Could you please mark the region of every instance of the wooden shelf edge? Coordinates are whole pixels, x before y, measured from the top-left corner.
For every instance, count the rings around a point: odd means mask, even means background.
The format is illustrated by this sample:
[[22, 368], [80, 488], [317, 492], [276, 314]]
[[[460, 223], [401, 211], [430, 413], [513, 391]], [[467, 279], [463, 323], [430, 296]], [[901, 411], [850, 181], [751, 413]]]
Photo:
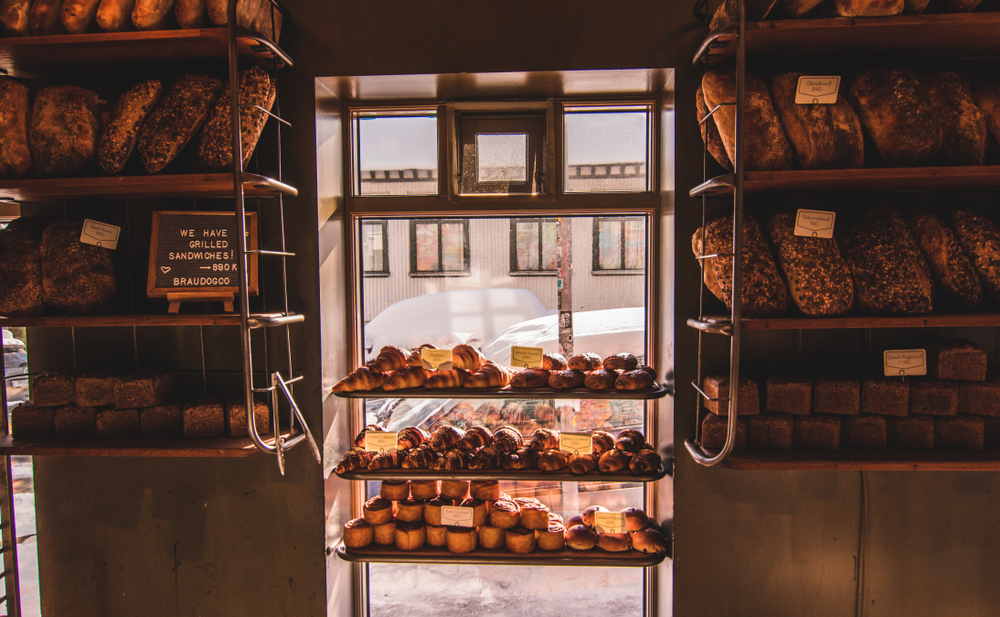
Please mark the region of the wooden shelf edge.
[[612, 553], [597, 549], [579, 551], [567, 548], [559, 551], [537, 551], [526, 554], [514, 554], [504, 550], [478, 548], [471, 553], [461, 554], [448, 553], [444, 548], [428, 547], [412, 552], [402, 551], [394, 547], [372, 545], [361, 549], [347, 549], [340, 543], [334, 550], [340, 559], [350, 562], [403, 563], [435, 564], [529, 566], [606, 567], [651, 567], [659, 564], [668, 558], [668, 554], [648, 554], [632, 551]]
[[625, 400], [652, 400], [662, 398], [670, 393], [670, 389], [661, 384], [656, 384], [653, 388], [640, 391], [597, 391], [582, 389], [560, 390], [549, 388], [525, 389], [512, 389], [508, 387], [500, 389], [479, 389], [453, 388], [431, 389], [409, 389], [390, 391], [377, 390], [349, 392], [333, 392], [336, 396], [344, 398], [362, 398], [366, 399], [381, 398], [444, 399], [485, 399], [504, 398], [529, 399], [550, 398], [554, 399]]
[[966, 327], [993, 327], [1000, 326], [1000, 314], [953, 314], [945, 315], [905, 316], [889, 317], [867, 316], [820, 318], [796, 317], [761, 319], [741, 319], [741, 329], [745, 331], [758, 330], [786, 330], [892, 328]]
[[779, 470], [794, 471], [823, 470], [856, 471], [1000, 471], [1000, 449], [987, 449], [979, 452], [947, 450], [844, 450], [836, 452], [804, 451], [780, 452], [747, 450], [733, 453], [721, 462], [724, 467], [735, 470]]
[[[45, 201], [98, 197], [117, 199], [140, 198], [172, 198], [191, 197], [222, 198], [234, 196], [232, 173], [193, 173], [142, 176], [79, 177], [75, 178], [41, 178], [0, 181], [0, 197], [20, 202]], [[271, 197], [280, 193], [293, 194], [297, 192], [294, 188], [266, 177], [250, 175], [251, 182], [244, 186], [244, 194], [248, 197]]]
[[202, 438], [196, 439], [174, 438], [138, 438], [116, 439], [78, 438], [58, 438], [31, 440], [18, 440], [8, 435], [0, 437], [0, 455], [53, 456], [192, 458], [247, 458], [261, 453], [249, 437], [231, 438]]
[[[0, 326], [7, 327], [102, 327], [187, 326], [240, 326], [240, 318], [239, 314], [206, 314], [172, 315], [164, 313], [162, 314], [83, 316], [47, 316], [0, 318]], [[298, 314], [276, 317], [272, 314], [263, 314], [259, 318], [251, 314], [251, 327], [268, 327], [304, 321], [304, 317]]]
[[462, 470], [451, 472], [440, 472], [423, 469], [387, 469], [375, 471], [357, 470], [336, 475], [346, 480], [372, 481], [389, 480], [432, 480], [439, 479], [472, 480], [527, 481], [571, 482], [576, 483], [596, 482], [649, 483], [658, 481], [666, 476], [670, 469], [670, 461], [665, 458], [660, 468], [655, 474], [635, 475], [617, 473], [613, 474], [595, 473], [580, 475], [575, 475], [566, 470], [547, 472], [536, 470], [513, 470], [482, 471]]

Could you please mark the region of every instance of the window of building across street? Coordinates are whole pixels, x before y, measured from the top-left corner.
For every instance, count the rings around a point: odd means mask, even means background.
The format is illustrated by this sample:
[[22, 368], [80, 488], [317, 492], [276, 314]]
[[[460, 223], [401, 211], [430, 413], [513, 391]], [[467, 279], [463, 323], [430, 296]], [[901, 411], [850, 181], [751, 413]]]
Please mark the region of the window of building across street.
[[555, 274], [557, 267], [557, 256], [558, 252], [557, 237], [558, 225], [556, 219], [539, 219], [511, 219], [511, 273], [548, 273]]
[[645, 219], [641, 217], [596, 217], [594, 221], [593, 244], [593, 271], [598, 272], [614, 272], [643, 271], [645, 264]]
[[411, 274], [426, 274], [449, 275], [464, 274], [469, 272], [469, 231], [467, 219], [436, 219], [432, 220], [412, 220], [410, 232]]

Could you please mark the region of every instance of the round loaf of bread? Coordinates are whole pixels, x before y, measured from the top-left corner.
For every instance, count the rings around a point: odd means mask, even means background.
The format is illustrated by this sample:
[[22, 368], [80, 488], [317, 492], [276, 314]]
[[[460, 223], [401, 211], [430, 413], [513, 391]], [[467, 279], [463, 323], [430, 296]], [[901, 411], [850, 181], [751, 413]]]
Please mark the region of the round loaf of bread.
[[410, 482], [410, 494], [414, 500], [429, 500], [438, 497], [440, 493], [441, 483], [439, 480], [414, 480]]
[[444, 498], [459, 501], [463, 500], [469, 497], [470, 481], [464, 480], [443, 480], [441, 483], [441, 490], [440, 495]]
[[358, 518], [350, 521], [344, 525], [344, 545], [348, 548], [362, 548], [371, 544], [374, 539], [374, 527], [362, 518]]
[[581, 513], [583, 524], [589, 528], [594, 529], [596, 524], [595, 521], [597, 512], [610, 512], [602, 506], [589, 506]]
[[518, 505], [512, 501], [499, 500], [493, 503], [490, 513], [490, 525], [504, 529], [508, 529], [516, 527], [520, 524], [520, 509]]
[[447, 526], [426, 525], [426, 542], [429, 546], [440, 547], [445, 547], [447, 544]]
[[447, 548], [450, 553], [469, 553], [475, 550], [477, 545], [477, 531], [475, 527], [460, 527], [448, 526], [446, 534], [446, 542]]
[[650, 527], [645, 529], [631, 532], [631, 540], [633, 549], [640, 552], [657, 554], [666, 552], [668, 550], [667, 541], [664, 535], [654, 528]]
[[380, 496], [391, 501], [402, 501], [410, 498], [410, 480], [399, 481], [385, 480], [381, 482]]
[[628, 533], [604, 533], [599, 535], [598, 542], [598, 547], [609, 552], [623, 552], [631, 550], [631, 540]]
[[593, 549], [597, 544], [599, 539], [597, 534], [585, 525], [575, 525], [567, 528], [565, 536], [565, 543], [569, 548], [577, 550], [586, 550]]
[[543, 530], [548, 528], [549, 524], [549, 508], [541, 504], [526, 504], [521, 506], [521, 520], [520, 525], [525, 528], [535, 530]]
[[363, 506], [363, 518], [372, 525], [380, 525], [388, 522], [393, 519], [393, 506], [392, 502], [380, 496], [369, 499]]
[[633, 507], [629, 507], [620, 511], [625, 515], [627, 529], [629, 532], [641, 530], [649, 526], [651, 521], [644, 511], [641, 509]]
[[535, 531], [521, 527], [515, 527], [506, 530], [505, 541], [506, 549], [510, 552], [518, 554], [526, 554], [534, 551], [536, 547], [536, 542]]
[[410, 522], [421, 521], [424, 517], [424, 513], [425, 501], [407, 499], [402, 501], [398, 502], [397, 506], [396, 519], [399, 521]]
[[564, 524], [567, 529], [574, 526], [580, 525], [584, 525], [583, 518], [581, 515], [575, 515], [566, 520]]
[[396, 521], [393, 520], [383, 524], [374, 526], [374, 543], [378, 545], [387, 546], [395, 545]]
[[478, 536], [479, 538], [479, 545], [484, 548], [489, 549], [495, 549], [502, 548], [505, 544], [505, 529], [489, 525], [484, 525], [479, 528]]
[[470, 484], [470, 494], [473, 499], [480, 499], [486, 501], [497, 501], [500, 497], [499, 481], [493, 480], [485, 480], [483, 481], [472, 481]]
[[396, 545], [400, 550], [409, 551], [419, 550], [424, 547], [426, 540], [426, 528], [424, 522], [397, 522], [396, 529]]

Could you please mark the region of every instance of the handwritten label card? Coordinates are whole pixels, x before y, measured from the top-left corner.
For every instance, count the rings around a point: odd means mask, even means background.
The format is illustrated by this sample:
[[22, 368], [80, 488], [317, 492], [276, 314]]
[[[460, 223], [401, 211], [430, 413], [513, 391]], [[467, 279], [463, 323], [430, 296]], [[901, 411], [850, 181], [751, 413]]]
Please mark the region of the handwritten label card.
[[452, 359], [452, 354], [451, 350], [442, 350], [425, 348], [421, 350], [422, 368], [429, 370], [453, 370]]
[[824, 238], [828, 239], [833, 237], [836, 212], [799, 209], [797, 213], [793, 235], [798, 236]]
[[397, 442], [397, 432], [388, 432], [366, 431], [365, 436], [365, 450], [378, 452], [385, 451], [393, 451], [398, 449]]
[[447, 526], [468, 527], [473, 527], [474, 519], [474, 508], [454, 506], [441, 506], [441, 525]]
[[884, 353], [884, 376], [919, 376], [927, 374], [926, 354], [924, 349], [911, 349], [909, 350], [886, 350]]
[[801, 76], [798, 81], [795, 99], [795, 104], [835, 104], [838, 99], [838, 94], [841, 77], [837, 76]]
[[542, 368], [543, 364], [543, 349], [538, 347], [511, 346], [511, 366], [519, 368]]
[[595, 513], [595, 527], [598, 533], [625, 533], [627, 529], [625, 514], [620, 512], [603, 512], [599, 511]]
[[559, 448], [561, 452], [572, 454], [591, 454], [593, 450], [592, 434], [588, 433], [577, 433], [561, 432], [559, 438]]
[[118, 241], [120, 236], [121, 228], [116, 226], [89, 219], [85, 219], [83, 225], [80, 242], [112, 250], [116, 249]]

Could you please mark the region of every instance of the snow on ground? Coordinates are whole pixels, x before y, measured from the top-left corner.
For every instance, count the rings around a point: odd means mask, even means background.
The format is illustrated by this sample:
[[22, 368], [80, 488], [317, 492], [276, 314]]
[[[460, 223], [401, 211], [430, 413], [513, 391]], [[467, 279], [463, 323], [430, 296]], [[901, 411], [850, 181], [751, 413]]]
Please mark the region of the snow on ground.
[[31, 457], [21, 456], [13, 456], [11, 469], [14, 488], [14, 517], [16, 528], [18, 573], [21, 613], [24, 617], [40, 617], [38, 570], [32, 464]]

